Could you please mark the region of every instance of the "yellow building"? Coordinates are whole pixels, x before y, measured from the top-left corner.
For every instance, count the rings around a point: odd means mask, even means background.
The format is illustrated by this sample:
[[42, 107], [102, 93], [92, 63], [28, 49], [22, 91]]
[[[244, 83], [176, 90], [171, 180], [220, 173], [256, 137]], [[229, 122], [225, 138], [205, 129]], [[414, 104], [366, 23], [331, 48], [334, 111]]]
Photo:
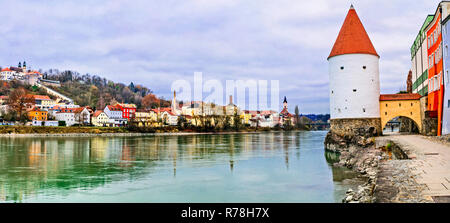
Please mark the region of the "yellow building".
[[249, 111], [245, 111], [241, 113], [240, 118], [242, 119], [244, 124], [251, 124], [250, 121], [252, 117], [252, 115]]
[[422, 122], [420, 105], [420, 101], [421, 95], [416, 93], [412, 94], [392, 94], [380, 95], [380, 113], [382, 129], [384, 128], [389, 121], [397, 117], [405, 117], [409, 118], [414, 121], [418, 128], [420, 133], [422, 130]]
[[152, 110], [150, 110], [138, 109], [135, 113], [135, 117], [134, 121], [137, 122], [137, 123], [139, 127], [146, 126], [153, 126], [153, 127], [157, 125], [157, 121], [158, 117], [157, 118], [157, 113]]
[[41, 111], [37, 109], [34, 109], [28, 112], [28, 118], [33, 121], [47, 121], [48, 113], [47, 111]]
[[109, 125], [109, 121], [110, 121], [109, 117], [102, 111], [104, 110], [99, 110], [95, 111], [92, 117], [92, 124], [95, 126], [101, 127], [105, 126], [105, 127]]

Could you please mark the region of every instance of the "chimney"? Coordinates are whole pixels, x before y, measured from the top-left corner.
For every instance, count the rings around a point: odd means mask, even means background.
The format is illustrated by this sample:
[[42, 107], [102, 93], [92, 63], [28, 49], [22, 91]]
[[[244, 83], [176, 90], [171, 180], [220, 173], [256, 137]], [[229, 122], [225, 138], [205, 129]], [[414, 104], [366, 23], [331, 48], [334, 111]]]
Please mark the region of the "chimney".
[[233, 104], [233, 98], [231, 94], [229, 97], [230, 100], [229, 101], [230, 104]]

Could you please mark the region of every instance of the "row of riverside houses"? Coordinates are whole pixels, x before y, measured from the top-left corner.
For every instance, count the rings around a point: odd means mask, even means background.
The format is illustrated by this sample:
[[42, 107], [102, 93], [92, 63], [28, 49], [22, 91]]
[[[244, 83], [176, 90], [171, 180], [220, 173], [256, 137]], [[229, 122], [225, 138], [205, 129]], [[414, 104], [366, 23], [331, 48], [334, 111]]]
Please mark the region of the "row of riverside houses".
[[450, 91], [444, 89], [450, 89], [450, 73], [449, 75], [450, 65], [449, 47], [450, 41], [450, 1], [443, 1], [438, 4], [437, 9], [434, 14], [426, 16], [425, 21], [421, 27], [417, 36], [411, 48], [411, 54], [412, 66], [411, 70], [412, 76], [412, 92], [417, 93], [427, 97], [427, 105], [425, 115], [429, 118], [433, 118], [437, 119], [437, 134], [440, 135], [450, 134]]
[[[235, 123], [236, 116], [241, 120], [241, 124], [256, 127], [271, 127], [289, 125], [294, 125], [293, 116], [288, 110], [288, 104], [285, 96], [283, 106], [283, 110], [279, 113], [275, 111], [259, 111], [241, 110], [233, 102], [232, 95], [228, 105], [223, 106], [201, 101], [192, 101], [189, 103], [180, 102], [176, 100], [176, 94], [174, 91], [174, 96], [170, 107], [153, 109], [139, 109], [133, 104], [117, 103], [113, 105], [108, 105], [102, 110], [93, 111], [91, 107], [82, 107], [62, 98], [52, 99], [46, 95], [26, 95], [26, 97], [32, 99], [33, 103], [29, 103], [26, 107], [27, 117], [31, 121], [30, 125], [39, 126], [57, 126], [90, 125], [108, 127], [116, 127], [125, 126], [131, 123], [141, 126], [148, 126], [179, 125], [182, 120], [186, 124], [196, 126], [206, 126], [204, 125], [216, 126], [220, 123], [225, 124], [224, 120], [228, 120], [231, 126]], [[36, 71], [27, 70], [25, 61], [22, 65], [20, 62], [17, 68], [13, 67], [1, 69], [0, 78], [2, 80], [10, 81], [14, 79], [22, 81], [31, 80], [27, 76], [33, 75], [36, 76], [35, 81], [28, 81], [28, 84], [35, 85], [42, 81], [42, 74]], [[0, 96], [0, 116], [9, 113], [8, 96]]]

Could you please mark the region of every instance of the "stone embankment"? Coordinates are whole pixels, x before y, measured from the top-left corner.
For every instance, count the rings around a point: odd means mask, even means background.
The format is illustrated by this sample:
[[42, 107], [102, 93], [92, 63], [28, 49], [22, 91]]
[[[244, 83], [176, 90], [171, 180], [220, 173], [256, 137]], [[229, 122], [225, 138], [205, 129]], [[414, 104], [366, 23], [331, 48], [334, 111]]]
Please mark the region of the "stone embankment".
[[359, 136], [349, 137], [342, 137], [329, 132], [326, 141], [327, 144], [335, 143], [332, 145], [326, 145], [326, 149], [341, 153], [340, 162], [335, 165], [345, 166], [352, 169], [369, 178], [364, 185], [360, 185], [357, 190], [348, 190], [343, 202], [350, 203], [419, 203], [442, 202], [450, 202], [450, 136], [436, 137], [429, 137], [417, 135], [395, 135], [379, 137], [363, 137]]
[[375, 202], [374, 193], [380, 161], [388, 159], [388, 155], [382, 151], [382, 149], [376, 147], [375, 142], [374, 133], [372, 129], [358, 129], [353, 135], [345, 134], [340, 135], [331, 131], [328, 134], [325, 140], [325, 146], [327, 150], [339, 153], [339, 162], [333, 165], [346, 167], [358, 172], [364, 177], [368, 179], [366, 183], [362, 185], [360, 185], [356, 191], [349, 189], [346, 194], [346, 196], [342, 201], [346, 203], [371, 203]]

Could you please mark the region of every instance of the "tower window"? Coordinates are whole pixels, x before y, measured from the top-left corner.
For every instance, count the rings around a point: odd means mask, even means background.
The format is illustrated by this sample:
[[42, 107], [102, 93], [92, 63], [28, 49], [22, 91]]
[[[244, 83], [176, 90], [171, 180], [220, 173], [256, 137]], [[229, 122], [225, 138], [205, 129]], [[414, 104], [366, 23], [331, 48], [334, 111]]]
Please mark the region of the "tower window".
[[399, 107], [401, 107], [401, 103], [399, 103]]
[[366, 66], [363, 66], [363, 69], [366, 69]]
[[353, 88], [353, 92], [356, 92], [358, 90], [354, 89]]
[[344, 70], [344, 66], [341, 66], [340, 69], [343, 70]]
[[366, 110], [367, 109], [363, 108], [363, 112], [366, 112]]
[[385, 115], [387, 115], [387, 112], [385, 112]]

